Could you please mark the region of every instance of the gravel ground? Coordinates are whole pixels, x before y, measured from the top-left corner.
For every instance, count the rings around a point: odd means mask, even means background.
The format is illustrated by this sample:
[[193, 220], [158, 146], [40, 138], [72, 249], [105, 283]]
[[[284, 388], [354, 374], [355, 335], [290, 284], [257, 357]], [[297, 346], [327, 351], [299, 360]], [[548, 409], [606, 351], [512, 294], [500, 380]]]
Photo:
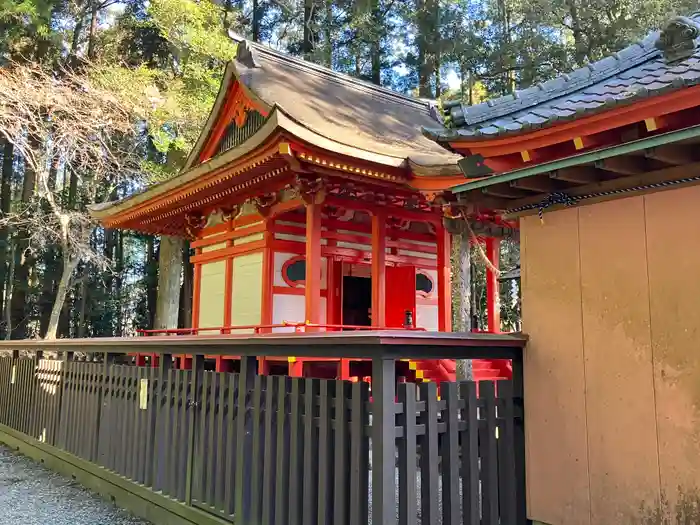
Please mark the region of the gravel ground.
[[0, 525], [148, 525], [148, 523], [134, 517], [127, 512], [117, 508], [81, 486], [76, 482], [54, 473], [28, 459], [0, 446], [0, 515]]

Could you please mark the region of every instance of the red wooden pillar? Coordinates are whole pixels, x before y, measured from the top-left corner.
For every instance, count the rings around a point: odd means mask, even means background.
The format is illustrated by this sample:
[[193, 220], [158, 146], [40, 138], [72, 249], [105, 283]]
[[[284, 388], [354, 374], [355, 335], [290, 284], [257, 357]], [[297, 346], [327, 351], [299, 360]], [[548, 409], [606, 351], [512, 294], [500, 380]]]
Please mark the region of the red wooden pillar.
[[321, 320], [321, 235], [321, 218], [322, 204], [312, 203], [306, 205], [306, 264], [305, 287], [305, 317], [306, 321], [312, 324], [319, 324]]
[[[265, 247], [263, 253], [263, 282], [261, 314], [261, 325], [271, 325], [273, 320], [273, 295], [274, 273], [274, 252], [271, 246], [274, 239], [274, 235], [272, 231], [274, 224], [274, 220], [265, 220], [266, 229], [264, 236]], [[273, 330], [264, 327], [260, 332], [268, 333]]]
[[372, 217], [372, 258], [371, 262], [372, 292], [372, 320], [371, 325], [377, 327], [382, 327], [386, 326], [386, 249], [387, 245], [386, 240], [386, 216], [382, 213], [375, 213]]
[[491, 265], [487, 266], [486, 276], [487, 298], [487, 313], [488, 331], [494, 333], [500, 332], [500, 288], [497, 274], [494, 268], [498, 271], [500, 262], [500, 239], [491, 237], [486, 238], [486, 253]]
[[436, 226], [437, 242], [437, 286], [438, 308], [438, 330], [441, 332], [448, 332], [452, 330], [451, 321], [451, 282], [450, 278], [451, 268], [451, 239], [449, 233], [441, 222]]

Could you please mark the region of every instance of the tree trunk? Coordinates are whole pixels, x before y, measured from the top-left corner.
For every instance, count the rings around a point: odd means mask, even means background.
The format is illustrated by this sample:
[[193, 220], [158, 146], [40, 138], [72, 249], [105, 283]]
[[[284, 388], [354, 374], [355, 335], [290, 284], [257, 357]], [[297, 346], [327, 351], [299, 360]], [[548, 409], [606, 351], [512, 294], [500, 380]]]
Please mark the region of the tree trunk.
[[115, 297], [117, 298], [116, 317], [117, 315], [116, 331], [115, 335], [121, 337], [124, 332], [122, 310], [122, 305], [123, 297], [122, 297], [124, 262], [124, 235], [123, 231], [116, 231], [118, 241], [116, 247], [116, 253], [115, 257], [116, 263], [115, 269], [116, 273], [115, 284]]
[[372, 0], [372, 7], [371, 18], [372, 29], [371, 33], [373, 36], [370, 46], [371, 70], [371, 81], [377, 85], [381, 85], [381, 63], [382, 59], [381, 50], [381, 46], [383, 31], [383, 25], [386, 21], [382, 20], [379, 4], [379, 0]]
[[152, 237], [148, 237], [147, 244], [146, 279], [146, 306], [148, 317], [148, 324], [147, 329], [153, 329], [154, 327], [157, 298], [158, 274], [158, 264], [155, 247], [155, 239]]
[[99, 1], [95, 0], [93, 4], [91, 15], [91, 20], [89, 33], [87, 55], [90, 60], [94, 59], [95, 55], [95, 42], [97, 30], [98, 23], [99, 7]]
[[179, 300], [182, 268], [183, 239], [169, 236], [161, 236], [159, 253], [158, 276], [158, 291], [154, 329], [168, 329], [177, 328], [178, 322]]
[[325, 5], [325, 22], [324, 26], [325, 50], [325, 65], [332, 70], [333, 66], [333, 11], [332, 13], [333, 0], [326, 0]]
[[185, 242], [183, 248], [183, 281], [181, 295], [181, 306], [180, 327], [184, 328], [188, 328], [192, 327], [193, 284], [193, 279], [194, 267], [190, 260], [190, 249], [189, 242]]
[[11, 246], [9, 252], [8, 274], [5, 289], [5, 293], [6, 301], [3, 313], [4, 323], [6, 327], [5, 338], [7, 340], [11, 339], [12, 331], [12, 322], [11, 299], [13, 295], [13, 289], [15, 265], [14, 247]]
[[86, 334], [86, 316], [88, 293], [87, 278], [87, 274], [89, 270], [89, 266], [85, 263], [81, 272], [80, 293], [78, 304], [77, 329], [77, 338], [84, 338]]
[[[453, 292], [455, 296], [455, 331], [462, 332], [471, 332], [471, 274], [470, 243], [469, 234], [466, 229], [459, 234], [455, 236], [454, 251], [455, 271], [452, 273], [457, 277], [453, 282]], [[472, 367], [471, 360], [459, 360], [457, 364], [458, 379], [463, 380], [468, 380], [472, 379]]]
[[[35, 260], [29, 249], [29, 239], [31, 234], [26, 227], [18, 228], [15, 241], [16, 245], [15, 258], [15, 271], [12, 297], [11, 302], [12, 328], [12, 339], [23, 339], [27, 338], [28, 320], [27, 298], [29, 287], [30, 273]], [[36, 175], [34, 169], [27, 164], [25, 168], [21, 199], [23, 207], [28, 205], [35, 191]], [[32, 147], [39, 148], [36, 139], [31, 139], [34, 143]]]
[[252, 21], [252, 40], [255, 42], [259, 42], [261, 39], [262, 11], [260, 4], [260, 0], [253, 0]]
[[71, 56], [77, 56], [83, 27], [84, 25], [84, 20], [86, 13], [84, 9], [80, 11], [80, 13], [76, 21], [74, 29], [70, 53]]
[[70, 288], [70, 284], [73, 273], [79, 262], [79, 258], [71, 258], [64, 248], [63, 259], [63, 267], [51, 313], [49, 322], [44, 339], [49, 340], [55, 340], [61, 313], [68, 292]]
[[[14, 148], [12, 142], [4, 141], [3, 152], [2, 172], [0, 176], [0, 216], [7, 216], [10, 211], [12, 197], [11, 190], [11, 183], [13, 172]], [[0, 312], [5, 312], [6, 296], [6, 284], [9, 271], [9, 227], [0, 227]], [[3, 338], [4, 332], [7, 328], [4, 323], [0, 323], [0, 338]]]
[[302, 51], [304, 59], [312, 62], [314, 45], [313, 30], [314, 4], [313, 0], [305, 0], [304, 3], [303, 30], [303, 36]]
[[434, 98], [431, 82], [436, 69], [436, 61], [438, 34], [437, 20], [438, 6], [437, 0], [418, 0], [417, 5], [418, 10], [417, 15], [417, 26], [418, 36], [417, 40], [418, 50], [418, 57], [419, 97], [426, 98]]

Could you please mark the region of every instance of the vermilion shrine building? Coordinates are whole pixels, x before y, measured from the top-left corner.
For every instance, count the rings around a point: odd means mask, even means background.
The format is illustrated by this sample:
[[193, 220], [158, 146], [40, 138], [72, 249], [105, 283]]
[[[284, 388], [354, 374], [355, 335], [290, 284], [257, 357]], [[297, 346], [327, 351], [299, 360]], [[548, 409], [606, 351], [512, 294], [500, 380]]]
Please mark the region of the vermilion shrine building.
[[462, 208], [470, 213], [490, 211], [520, 222], [523, 330], [530, 338], [524, 357], [528, 514], [538, 524], [697, 523], [700, 482], [700, 281], [697, 276], [700, 265], [700, 54], [700, 15], [674, 19], [663, 29], [609, 57], [542, 84], [478, 106], [445, 108], [453, 128], [427, 129], [426, 133], [449, 149], [466, 155], [460, 166], [470, 181], [454, 189]]
[[[173, 179], [93, 212], [106, 227], [189, 237], [196, 252], [191, 261], [195, 264], [193, 329], [235, 333], [295, 330], [284, 323], [302, 323], [305, 330], [330, 330], [348, 327], [400, 328], [409, 325], [432, 331], [451, 330], [450, 235], [442, 222], [451, 200], [445, 190], [466, 180], [456, 164], [460, 158], [421, 134], [422, 127], [441, 125], [436, 110], [429, 102], [408, 97], [282, 54], [262, 46], [239, 39], [236, 59], [227, 67], [217, 101], [183, 172]], [[416, 378], [453, 379], [454, 363], [425, 363], [409, 364]], [[509, 228], [483, 220], [476, 226], [481, 233], [502, 232]], [[490, 301], [491, 326], [498, 332], [496, 301]], [[496, 275], [490, 275], [491, 297], [498, 297]], [[346, 368], [337, 374], [343, 378], [349, 373]]]

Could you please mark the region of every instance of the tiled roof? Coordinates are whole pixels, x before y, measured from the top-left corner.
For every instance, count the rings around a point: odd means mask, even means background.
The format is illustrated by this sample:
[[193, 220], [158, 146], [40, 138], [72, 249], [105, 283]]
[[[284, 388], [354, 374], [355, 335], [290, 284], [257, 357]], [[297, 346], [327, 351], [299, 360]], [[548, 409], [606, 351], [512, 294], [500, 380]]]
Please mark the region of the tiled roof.
[[700, 51], [695, 42], [700, 34], [700, 12], [688, 17], [678, 17], [670, 21], [663, 31], [658, 31], [613, 55], [551, 80], [497, 99], [473, 106], [465, 106], [458, 102], [444, 105], [443, 109], [446, 121], [451, 121], [451, 129], [424, 127], [423, 132], [435, 141], [466, 140], [480, 140], [507, 135], [514, 135], [572, 120], [634, 101], [640, 98], [655, 96], [676, 89], [700, 84]]
[[368, 151], [410, 160], [420, 166], [445, 166], [457, 173], [456, 164], [460, 157], [449, 152], [422, 134], [422, 127], [438, 126], [442, 123], [435, 102], [406, 96], [382, 87], [341, 74], [325, 67], [283, 54], [268, 47], [234, 37], [238, 43], [238, 54], [235, 63], [239, 77], [254, 94], [271, 106], [279, 106], [296, 121], [313, 131], [334, 141]]

